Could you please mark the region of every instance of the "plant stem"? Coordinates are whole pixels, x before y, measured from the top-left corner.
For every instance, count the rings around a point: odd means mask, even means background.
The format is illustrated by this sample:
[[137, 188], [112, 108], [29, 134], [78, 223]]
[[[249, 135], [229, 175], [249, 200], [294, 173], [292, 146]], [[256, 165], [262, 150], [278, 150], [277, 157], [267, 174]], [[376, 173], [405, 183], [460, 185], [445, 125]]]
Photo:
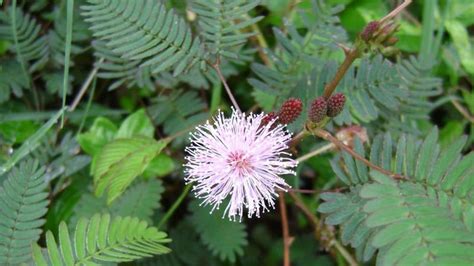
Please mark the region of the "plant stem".
[[[385, 22], [391, 19], [396, 16], [412, 2], [412, 0], [404, 0], [404, 2], [398, 6], [398, 7], [393, 10], [388, 14], [381, 19], [380, 22], [381, 23]], [[432, 1], [434, 0], [430, 0]]]
[[357, 261], [353, 258], [351, 254], [335, 239], [334, 239], [331, 244], [335, 247], [344, 258], [349, 264], [349, 265], [354, 266], [358, 265]]
[[294, 148], [301, 140], [309, 134], [304, 128], [302, 131], [301, 131], [296, 135], [292, 138], [289, 144], [290, 148]]
[[181, 194], [171, 207], [165, 214], [158, 224], [157, 228], [160, 229], [169, 219], [180, 205], [189, 192], [192, 186], [192, 184], [190, 183], [188, 184], [187, 184]]
[[213, 85], [212, 90], [211, 100], [210, 107], [210, 114], [212, 114], [217, 111], [218, 108], [220, 103], [221, 99], [222, 86], [221, 83], [218, 83]]
[[[293, 192], [289, 191], [288, 193], [293, 200], [296, 206], [300, 209], [310, 222], [315, 229], [315, 236], [321, 243], [323, 236], [322, 232], [323, 228], [321, 225], [321, 222], [317, 216], [312, 213], [308, 208], [302, 200]], [[336, 250], [341, 254], [348, 263], [352, 266], [358, 265], [356, 261], [350, 253], [335, 239], [333, 234], [328, 234], [326, 237], [330, 236], [332, 238], [329, 243], [329, 252], [333, 257], [337, 256]]]
[[[272, 61], [270, 60], [264, 50], [268, 48], [268, 44], [257, 23], [253, 23], [250, 27], [251, 27], [252, 31], [256, 33], [256, 35], [250, 37], [251, 41], [256, 43], [259, 56], [262, 60], [264, 64], [268, 66], [272, 66]], [[247, 15], [245, 15], [245, 18], [247, 19], [251, 18]]]
[[76, 134], [76, 135], [80, 134], [82, 130], [89, 113], [90, 108], [95, 92], [96, 87], [96, 83], [97, 79], [95, 78], [92, 83], [92, 88], [89, 97], [86, 107], [84, 115], [81, 120], [81, 122], [78, 130]]
[[97, 73], [99, 69], [98, 64], [102, 64], [100, 63], [104, 62], [104, 58], [100, 58], [98, 62], [98, 63], [89, 74], [85, 81], [84, 82], [80, 90], [73, 101], [69, 109], [70, 112], [74, 111], [80, 102], [80, 101], [92, 82]]
[[395, 179], [406, 179], [406, 177], [402, 175], [394, 173], [390, 171], [376, 165], [372, 163], [339, 140], [328, 132], [322, 129], [317, 128], [312, 130], [313, 134], [326, 140], [331, 142], [332, 143], [337, 147], [345, 151], [351, 155], [356, 159], [362, 162], [367, 165], [367, 166]]
[[451, 99], [451, 102], [454, 106], [469, 122], [474, 123], [474, 116], [471, 115], [468, 110], [461, 105], [457, 100], [453, 99]]
[[310, 158], [323, 153], [332, 149], [335, 147], [336, 147], [333, 143], [329, 143], [317, 149], [297, 158], [296, 160], [300, 163], [306, 160], [310, 159]]
[[218, 59], [217, 63], [212, 65], [215, 70], [216, 70], [217, 74], [222, 82], [231, 101], [234, 107], [237, 111], [242, 112], [229, 87], [221, 71], [219, 64], [220, 63]]
[[[67, 89], [69, 78], [70, 56], [71, 52], [72, 34], [73, 22], [74, 4], [74, 0], [68, 0], [67, 3], [66, 29], [64, 60], [63, 84], [62, 93], [62, 108], [64, 109], [66, 105], [66, 99]], [[61, 123], [60, 128], [63, 128], [65, 120], [64, 113], [61, 118]]]
[[282, 223], [283, 243], [283, 259], [284, 257], [283, 265], [286, 266], [290, 266], [290, 249], [291, 241], [289, 233], [288, 221], [286, 208], [285, 201], [285, 196], [284, 192], [279, 192], [279, 200], [281, 219]]
[[345, 58], [343, 62], [339, 67], [334, 77], [331, 81], [331, 82], [326, 85], [324, 89], [323, 95], [325, 98], [329, 98], [332, 94], [336, 88], [339, 83], [342, 79], [349, 68], [356, 59], [361, 56], [362, 52], [361, 54], [360, 48], [356, 47], [349, 50], [344, 49], [345, 54]]

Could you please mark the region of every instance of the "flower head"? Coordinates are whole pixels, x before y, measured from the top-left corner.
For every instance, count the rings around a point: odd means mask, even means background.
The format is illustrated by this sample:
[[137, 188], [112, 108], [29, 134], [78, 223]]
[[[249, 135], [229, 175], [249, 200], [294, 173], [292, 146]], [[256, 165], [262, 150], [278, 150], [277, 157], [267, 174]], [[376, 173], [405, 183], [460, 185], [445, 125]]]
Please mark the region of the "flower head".
[[249, 219], [254, 215], [258, 217], [270, 207], [274, 208], [274, 198], [278, 196], [276, 189], [285, 190], [289, 187], [280, 175], [295, 174], [292, 170], [298, 163], [289, 157], [290, 153], [284, 152], [288, 148], [287, 144], [291, 139], [291, 134], [286, 131], [282, 125], [275, 125], [275, 119], [264, 125], [261, 124], [264, 114], [252, 114], [246, 115], [234, 110], [231, 118], [225, 118], [222, 111], [214, 118], [214, 124], [208, 123], [196, 127], [196, 132], [191, 134], [191, 143], [186, 149], [187, 154], [185, 168], [185, 181], [196, 183], [193, 188], [197, 197], [204, 199], [202, 204], [209, 204], [213, 206], [212, 210], [219, 208], [220, 204], [230, 195], [230, 200], [224, 212], [231, 219], [242, 218], [246, 207]]

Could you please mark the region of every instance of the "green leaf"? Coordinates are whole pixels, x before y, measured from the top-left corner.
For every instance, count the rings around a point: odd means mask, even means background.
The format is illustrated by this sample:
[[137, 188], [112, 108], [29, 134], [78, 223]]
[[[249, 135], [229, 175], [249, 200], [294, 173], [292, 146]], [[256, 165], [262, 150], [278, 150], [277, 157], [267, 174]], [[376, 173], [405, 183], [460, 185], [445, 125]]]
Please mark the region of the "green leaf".
[[175, 162], [172, 157], [169, 156], [165, 154], [161, 153], [153, 159], [145, 170], [143, 174], [144, 179], [145, 178], [149, 178], [162, 177], [167, 175], [174, 171], [176, 166]]
[[120, 216], [132, 216], [151, 223], [153, 214], [160, 206], [161, 195], [164, 191], [163, 183], [160, 180], [153, 179], [146, 181], [141, 180], [136, 182], [131, 186], [116, 200], [109, 205], [106, 204], [106, 197], [97, 198], [92, 193], [84, 193], [74, 208], [74, 215], [70, 221], [74, 222], [81, 218], [89, 218], [98, 213], [110, 213], [111, 217]]
[[66, 111], [66, 109], [62, 109], [57, 112], [41, 127], [22, 144], [13, 154], [8, 161], [3, 164], [0, 168], [0, 175], [8, 171], [19, 161], [30, 153], [38, 147], [42, 139], [46, 134], [54, 125], [62, 114]]
[[135, 138], [119, 139], [115, 140], [109, 143], [98, 153], [95, 161], [91, 168], [94, 178], [95, 195], [102, 196], [107, 189], [107, 203], [109, 204], [122, 194], [123, 192], [132, 182], [138, 175], [142, 174], [152, 159], [160, 153], [163, 148], [168, 144], [167, 140], [155, 141], [154, 139], [141, 137], [133, 137]]
[[[86, 21], [92, 24], [90, 28], [96, 38], [105, 42], [108, 53], [118, 55], [124, 60], [124, 64], [131, 63], [143, 69], [147, 68], [153, 75], [174, 66], [174, 76], [178, 75], [196, 63], [205, 61], [204, 45], [199, 38], [194, 38], [189, 27], [183, 18], [176, 14], [174, 10], [167, 10], [164, 4], [155, 1], [137, 0], [132, 2], [120, 1], [113, 4], [105, 0], [89, 1], [87, 5], [82, 6], [84, 16]], [[138, 13], [142, 15], [136, 17]]]
[[0, 135], [3, 141], [8, 142], [13, 144], [20, 143], [24, 141], [33, 134], [38, 128], [37, 122], [29, 121], [12, 121], [0, 123]]
[[448, 121], [446, 125], [440, 130], [440, 143], [442, 148], [446, 148], [452, 143], [457, 140], [463, 135], [465, 126], [463, 122], [452, 120], [454, 121]]
[[462, 65], [469, 74], [474, 75], [474, 57], [473, 48], [471, 45], [469, 38], [469, 34], [465, 26], [460, 22], [456, 20], [445, 20], [445, 26], [453, 41], [458, 53], [461, 60]]
[[86, 132], [78, 135], [77, 140], [83, 150], [90, 155], [94, 155], [98, 153], [103, 147], [106, 144], [113, 139], [117, 131], [115, 124], [108, 119], [103, 117], [99, 117], [94, 120], [92, 127]]
[[144, 109], [140, 109], [140, 110], [132, 114], [125, 119], [122, 123], [116, 134], [115, 138], [129, 138], [137, 136], [150, 137], [151, 139], [154, 135], [154, 127], [151, 121], [147, 115]]
[[[60, 243], [57, 244], [51, 231], [48, 231], [46, 235], [46, 242], [49, 256], [47, 256], [53, 266], [72, 265], [99, 265], [95, 263], [114, 262], [126, 262], [156, 255], [169, 253], [171, 250], [163, 245], [171, 241], [164, 232], [160, 232], [154, 227], [149, 227], [147, 223], [136, 218], [128, 217], [118, 217], [111, 219], [109, 214], [96, 214], [89, 220], [84, 218], [79, 221], [76, 227], [74, 237], [70, 237], [67, 226], [63, 221], [60, 225], [59, 234]], [[46, 260], [38, 245], [34, 244], [33, 248], [34, 260], [37, 265], [45, 265]]]
[[29, 249], [31, 244], [36, 242], [40, 238], [41, 228], [45, 221], [43, 218], [47, 211], [47, 206], [49, 202], [48, 195], [45, 191], [47, 185], [44, 174], [45, 168], [38, 168], [38, 162], [28, 161], [22, 163], [17, 167], [13, 168], [0, 190], [0, 265], [17, 265], [28, 261], [31, 257], [30, 252], [24, 252]]
[[211, 206], [201, 206], [196, 200], [190, 203], [190, 207], [192, 214], [191, 221], [200, 235], [203, 242], [212, 252], [222, 260], [228, 260], [231, 262], [236, 262], [236, 257], [243, 254], [243, 248], [247, 243], [247, 235], [244, 224], [232, 221], [222, 217], [224, 207], [211, 213], [210, 214]]

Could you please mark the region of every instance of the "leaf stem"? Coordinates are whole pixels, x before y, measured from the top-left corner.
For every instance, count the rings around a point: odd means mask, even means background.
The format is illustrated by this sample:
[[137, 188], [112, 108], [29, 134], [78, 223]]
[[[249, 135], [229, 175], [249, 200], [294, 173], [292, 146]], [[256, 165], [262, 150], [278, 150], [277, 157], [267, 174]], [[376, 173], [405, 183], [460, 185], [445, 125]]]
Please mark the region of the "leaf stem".
[[471, 115], [468, 110], [461, 105], [456, 99], [451, 99], [451, 102], [454, 106], [459, 112], [465, 118], [471, 123], [474, 123], [474, 116]]
[[[68, 0], [67, 3], [66, 29], [64, 60], [63, 84], [62, 93], [62, 109], [64, 109], [66, 105], [66, 99], [67, 89], [69, 78], [70, 56], [71, 52], [72, 34], [73, 21], [74, 5], [74, 0]], [[65, 120], [64, 112], [61, 117], [61, 123], [60, 128], [63, 128]]]
[[212, 64], [212, 66], [216, 71], [217, 74], [222, 82], [229, 97], [234, 107], [237, 111], [242, 112], [239, 106], [232, 93], [230, 88], [227, 83], [221, 71], [220, 66], [220, 60], [216, 60], [218, 61], [214, 64]]
[[180, 205], [189, 192], [192, 187], [192, 184], [190, 183], [188, 184], [187, 184], [181, 194], [173, 204], [171, 207], [165, 214], [158, 224], [157, 228], [160, 229], [169, 219]]
[[305, 203], [293, 192], [289, 191], [288, 193], [293, 200], [296, 206], [300, 209], [310, 222], [315, 229], [315, 237], [321, 242], [325, 242], [324, 238], [330, 237], [329, 245], [328, 246], [329, 252], [333, 257], [337, 256], [336, 249], [340, 253], [349, 264], [349, 265], [354, 266], [358, 265], [357, 261], [353, 257], [335, 238], [333, 233], [328, 232], [328, 234], [323, 234], [324, 228], [320, 220], [313, 212], [309, 210]]
[[313, 157], [328, 151], [336, 147], [333, 143], [330, 143], [323, 146], [318, 149], [312, 151], [304, 155], [297, 158], [296, 160], [300, 163]]
[[74, 111], [80, 102], [80, 101], [92, 82], [97, 73], [99, 69], [98, 65], [102, 63], [104, 60], [104, 58], [100, 58], [97, 64], [89, 74], [88, 76], [81, 87], [80, 91], [79, 91], [69, 109], [69, 113], [70, 112]]
[[382, 23], [391, 19], [398, 15], [398, 14], [410, 4], [411, 4], [412, 0], [404, 0], [404, 2], [398, 6], [398, 7], [393, 10], [388, 14], [381, 19], [380, 22], [381, 23]]
[[311, 131], [314, 135], [322, 138], [332, 143], [337, 147], [345, 151], [351, 155], [356, 159], [362, 162], [368, 166], [369, 167], [395, 179], [406, 179], [406, 177], [402, 175], [394, 173], [381, 167], [374, 164], [353, 150], [353, 149], [346, 145], [335, 137], [331, 135], [331, 133], [319, 128], [315, 128], [317, 129], [312, 129]]

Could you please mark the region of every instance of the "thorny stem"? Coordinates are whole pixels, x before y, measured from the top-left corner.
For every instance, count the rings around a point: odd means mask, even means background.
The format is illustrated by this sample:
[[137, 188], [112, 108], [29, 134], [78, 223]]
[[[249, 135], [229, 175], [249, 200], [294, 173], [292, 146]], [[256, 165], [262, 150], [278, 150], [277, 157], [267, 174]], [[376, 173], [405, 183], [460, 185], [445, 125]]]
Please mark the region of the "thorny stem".
[[286, 266], [290, 266], [290, 251], [291, 239], [289, 233], [288, 221], [286, 208], [285, 201], [285, 195], [283, 192], [279, 192], [279, 201], [281, 218], [282, 222], [283, 244], [284, 251], [283, 258], [284, 258], [283, 265]]
[[368, 166], [369, 167], [395, 179], [405, 179], [406, 177], [402, 175], [394, 173], [376, 165], [372, 163], [349, 147], [328, 132], [322, 129], [313, 129], [311, 132], [315, 135], [333, 143], [335, 146], [345, 151], [351, 155], [356, 159], [362, 162]]
[[[293, 192], [289, 191], [288, 193], [293, 200], [295, 204], [304, 214], [315, 229], [315, 236], [320, 242], [324, 242], [322, 241], [323, 235], [321, 231], [325, 228], [321, 228], [321, 222], [317, 216], [313, 214], [313, 212], [309, 210], [305, 203]], [[352, 256], [337, 240], [338, 239], [332, 238], [329, 243], [329, 253], [335, 257], [336, 255], [334, 248], [341, 254], [348, 263], [352, 266], [358, 265], [356, 261]]]
[[165, 214], [158, 224], [157, 227], [159, 229], [166, 223], [180, 205], [189, 192], [192, 186], [192, 184], [190, 183], [186, 185], [186, 186], [179, 197], [178, 198], [173, 204], [171, 207]]
[[212, 64], [212, 66], [216, 71], [217, 74], [222, 82], [231, 101], [233, 105], [240, 113], [242, 112], [229, 87], [221, 71], [220, 66], [220, 61], [219, 58], [215, 64]]

